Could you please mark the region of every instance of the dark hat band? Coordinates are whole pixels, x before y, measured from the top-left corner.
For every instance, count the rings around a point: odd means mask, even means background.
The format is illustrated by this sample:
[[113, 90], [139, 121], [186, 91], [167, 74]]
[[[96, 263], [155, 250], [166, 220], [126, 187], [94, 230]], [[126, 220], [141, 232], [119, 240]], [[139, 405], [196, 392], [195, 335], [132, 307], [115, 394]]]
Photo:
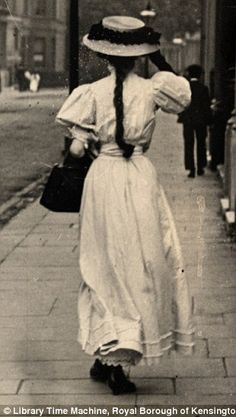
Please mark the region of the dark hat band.
[[102, 25], [102, 21], [97, 24], [93, 24], [91, 28], [88, 37], [89, 40], [102, 41], [108, 41], [111, 43], [127, 45], [139, 45], [145, 43], [152, 45], [160, 44], [159, 40], [161, 35], [160, 33], [154, 31], [152, 28], [144, 26], [144, 27], [137, 29], [133, 31], [123, 31], [125, 32], [116, 31], [106, 28]]

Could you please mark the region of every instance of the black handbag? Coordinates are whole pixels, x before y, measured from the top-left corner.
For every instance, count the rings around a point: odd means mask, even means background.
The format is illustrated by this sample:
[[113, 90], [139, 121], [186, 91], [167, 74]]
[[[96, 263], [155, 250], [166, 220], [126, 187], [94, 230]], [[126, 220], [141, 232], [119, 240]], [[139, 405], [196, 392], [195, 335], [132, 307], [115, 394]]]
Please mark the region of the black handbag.
[[80, 158], [72, 158], [71, 156], [67, 156], [64, 161], [63, 165], [56, 164], [53, 168], [49, 176], [40, 200], [40, 204], [50, 210], [56, 212], [79, 212], [80, 208], [84, 183], [88, 170], [94, 159], [94, 158], [90, 153], [86, 152], [84, 156]]

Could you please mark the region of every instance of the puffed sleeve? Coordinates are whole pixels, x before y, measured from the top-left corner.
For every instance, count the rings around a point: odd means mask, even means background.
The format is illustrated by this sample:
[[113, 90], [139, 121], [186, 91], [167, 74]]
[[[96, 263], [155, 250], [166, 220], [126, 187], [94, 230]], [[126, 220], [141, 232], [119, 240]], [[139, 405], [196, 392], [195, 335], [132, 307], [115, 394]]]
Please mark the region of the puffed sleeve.
[[95, 100], [94, 95], [91, 88], [89, 84], [85, 84], [74, 89], [70, 95], [66, 100], [59, 111], [56, 117], [56, 121], [68, 127], [78, 126], [80, 128], [90, 130], [95, 130], [96, 115]]
[[153, 88], [153, 96], [155, 104], [161, 108], [165, 112], [177, 114], [181, 112], [190, 104], [191, 98], [191, 91], [189, 82], [182, 76], [178, 76], [170, 72], [161, 71], [153, 75], [151, 79], [152, 84]]

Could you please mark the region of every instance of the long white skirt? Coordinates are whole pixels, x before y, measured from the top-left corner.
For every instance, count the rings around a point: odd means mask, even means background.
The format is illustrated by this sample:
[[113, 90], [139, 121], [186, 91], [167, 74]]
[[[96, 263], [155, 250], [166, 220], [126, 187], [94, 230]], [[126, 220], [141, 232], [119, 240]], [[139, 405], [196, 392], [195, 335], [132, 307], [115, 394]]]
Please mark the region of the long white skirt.
[[124, 157], [101, 154], [93, 163], [86, 178], [81, 210], [80, 247], [79, 262], [83, 281], [80, 289], [78, 306], [79, 322], [79, 340], [85, 352], [91, 355], [96, 355], [109, 364], [136, 364], [142, 359], [144, 363], [151, 364], [158, 361], [161, 356], [172, 348], [178, 348], [188, 355], [193, 349], [193, 331], [191, 301], [183, 266], [181, 252], [171, 212], [164, 193], [157, 180], [157, 175], [154, 167], [148, 158], [142, 155], [134, 155], [128, 162]]

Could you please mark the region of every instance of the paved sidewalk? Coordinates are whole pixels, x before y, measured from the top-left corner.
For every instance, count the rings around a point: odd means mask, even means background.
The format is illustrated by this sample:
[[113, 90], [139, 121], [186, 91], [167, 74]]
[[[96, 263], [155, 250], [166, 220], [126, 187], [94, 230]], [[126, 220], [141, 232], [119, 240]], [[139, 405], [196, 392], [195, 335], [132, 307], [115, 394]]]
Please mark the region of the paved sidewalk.
[[11, 208], [12, 209], [0, 216], [0, 227], [8, 221], [11, 216], [13, 207], [18, 204], [19, 200], [15, 194], [23, 190], [35, 181], [42, 180], [49, 167], [61, 158], [61, 152], [64, 146], [64, 131], [63, 127], [55, 124], [55, 115], [61, 106], [65, 98], [68, 93], [66, 89], [43, 89], [36, 93], [31, 93], [30, 91], [20, 92], [13, 89], [9, 88], [0, 93], [0, 106], [1, 110], [0, 125], [0, 141], [1, 145], [0, 164], [0, 213], [4, 202], [10, 204], [9, 199], [13, 196]]
[[177, 125], [175, 116], [159, 114], [158, 125], [149, 154], [159, 173], [160, 179], [165, 189], [175, 217], [184, 253], [185, 261], [195, 305], [195, 318], [197, 326], [195, 355], [191, 358], [172, 357], [161, 362], [160, 366], [147, 368], [139, 366], [132, 371], [132, 377], [137, 384], [138, 392], [134, 395], [113, 397], [105, 385], [92, 382], [88, 377], [88, 370], [92, 362], [90, 358], [83, 354], [76, 342], [77, 330], [77, 295], [79, 283], [77, 264], [78, 231], [76, 214], [52, 214], [35, 202], [19, 213], [0, 233], [1, 246], [0, 257], [0, 287], [1, 291], [0, 316], [0, 404], [43, 405], [107, 405], [111, 404], [146, 405], [199, 405], [228, 405], [236, 403], [236, 338], [235, 330], [236, 316], [236, 246], [230, 243], [226, 236], [223, 222], [219, 214], [219, 198], [222, 192], [219, 182], [212, 173], [207, 172], [204, 177], [188, 179], [183, 168], [181, 126]]

